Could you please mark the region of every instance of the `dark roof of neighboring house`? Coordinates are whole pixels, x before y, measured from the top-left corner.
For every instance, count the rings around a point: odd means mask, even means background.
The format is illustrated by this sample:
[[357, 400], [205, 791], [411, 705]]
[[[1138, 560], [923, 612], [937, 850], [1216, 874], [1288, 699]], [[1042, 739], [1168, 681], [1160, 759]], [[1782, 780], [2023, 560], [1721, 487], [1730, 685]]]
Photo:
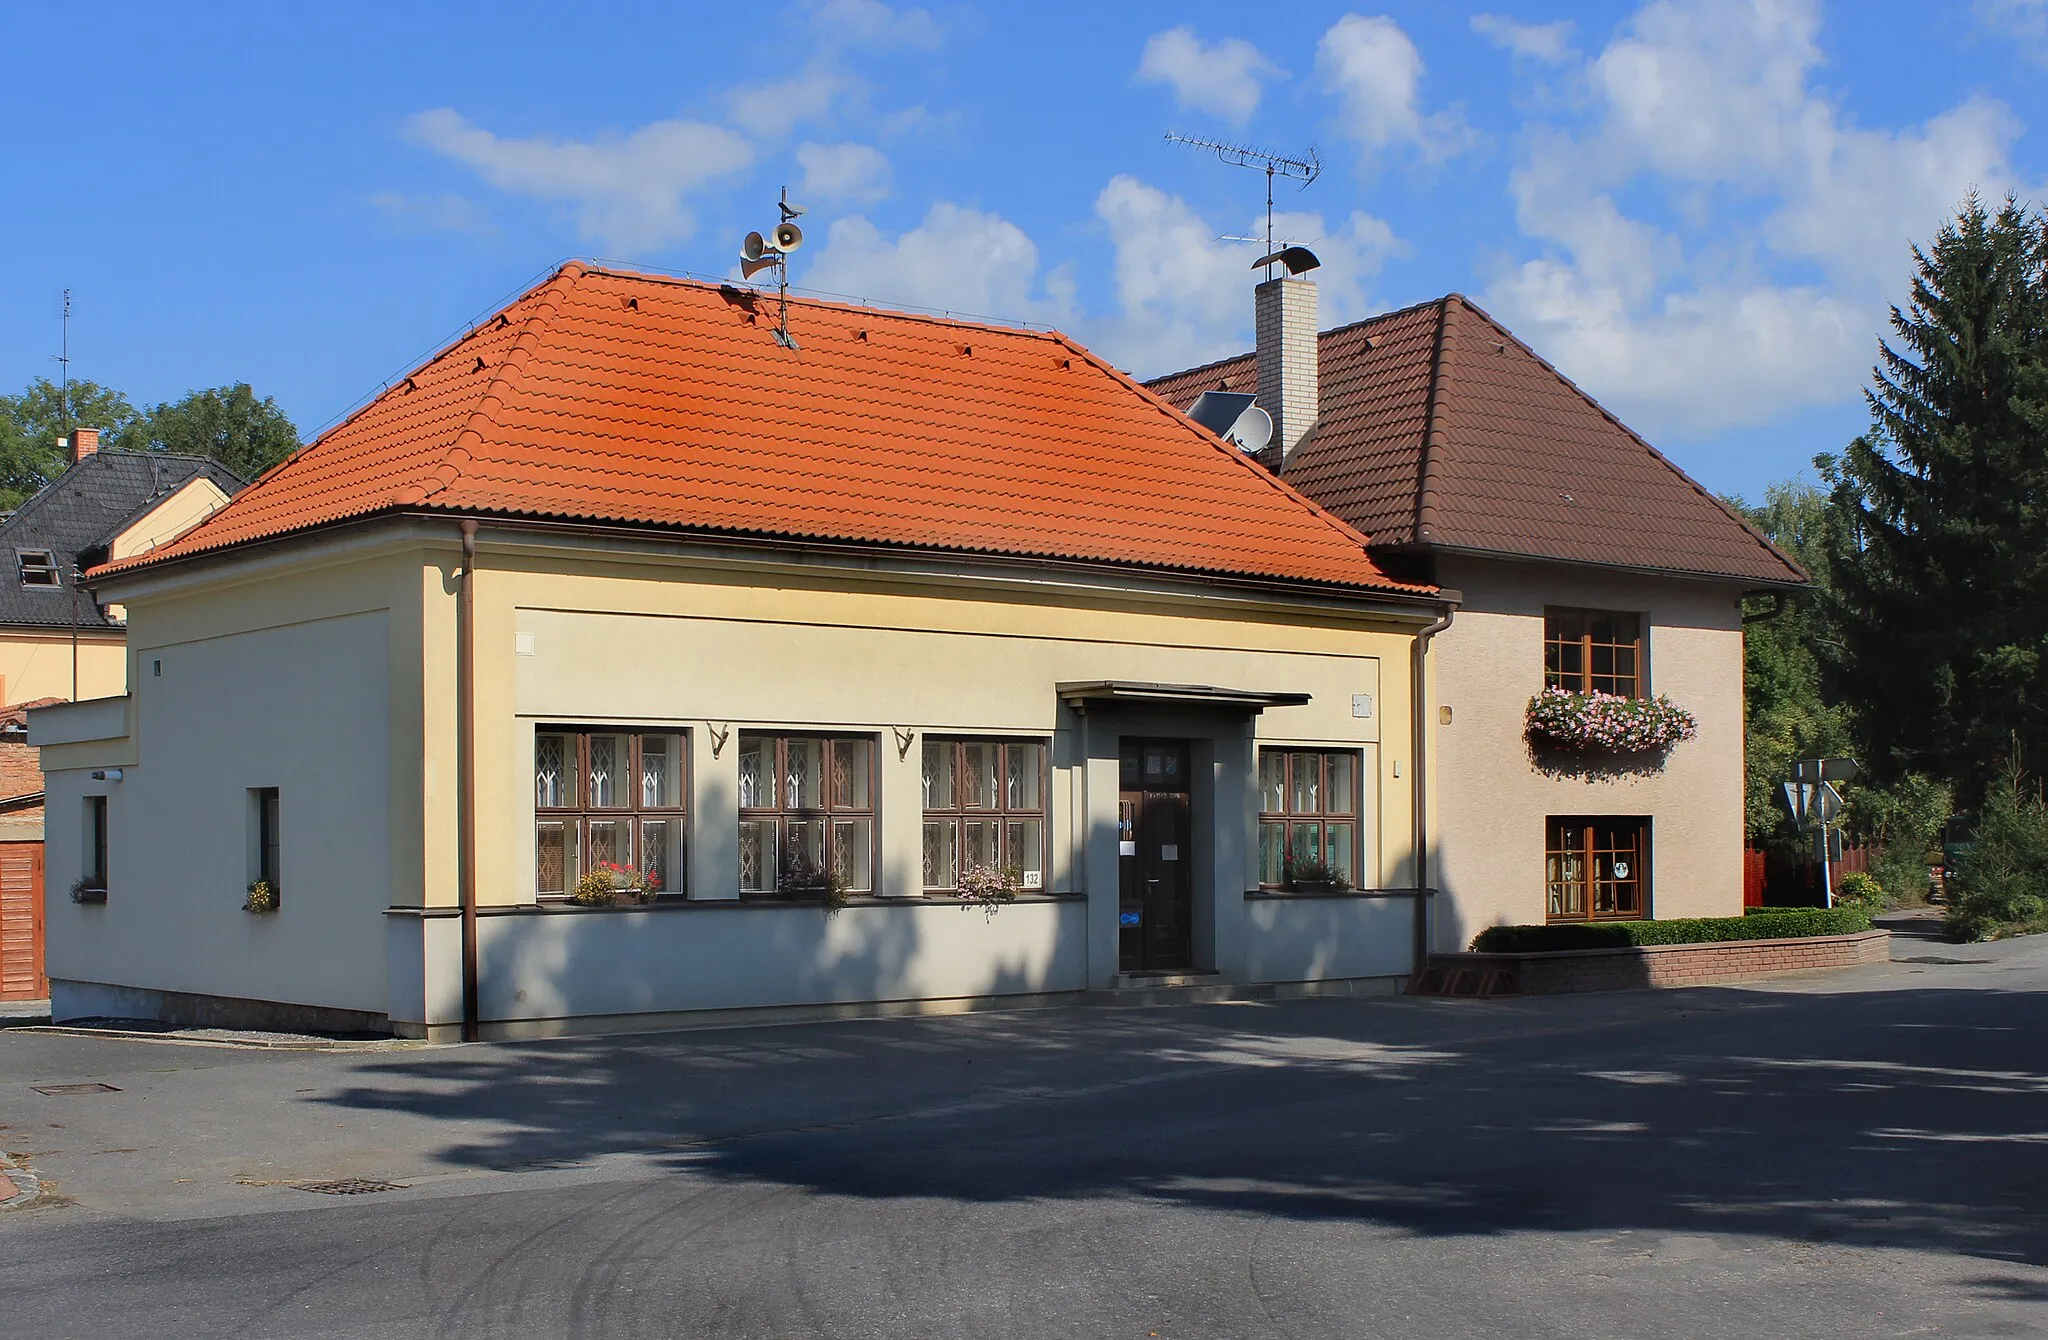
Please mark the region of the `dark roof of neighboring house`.
[[777, 341], [778, 303], [753, 291], [570, 263], [272, 471], [178, 541], [96, 571], [110, 574], [295, 534], [354, 518], [427, 512], [624, 524], [700, 536], [751, 535], [1198, 573], [1420, 595], [1429, 589], [1390, 580], [1366, 553], [1364, 538], [1064, 336], [801, 299], [787, 305], [794, 349]]
[[[1375, 548], [1466, 551], [1783, 585], [1803, 584], [1808, 577], [1798, 564], [1469, 300], [1456, 294], [1320, 334], [1319, 419], [1285, 464], [1283, 479], [1370, 537]], [[1206, 389], [1257, 393], [1256, 357], [1250, 353], [1150, 381], [1149, 389], [1184, 410]]]
[[[111, 541], [158, 504], [194, 479], [204, 476], [231, 497], [245, 486], [242, 479], [209, 458], [164, 453], [102, 450], [83, 458], [25, 502], [0, 525], [0, 626], [70, 627], [72, 623], [71, 572], [82, 557], [89, 564], [101, 558]], [[53, 587], [29, 587], [22, 585], [17, 554], [23, 550], [51, 552], [59, 566], [60, 584]], [[108, 628], [120, 626], [106, 617], [93, 599], [81, 593], [76, 614], [80, 628]]]

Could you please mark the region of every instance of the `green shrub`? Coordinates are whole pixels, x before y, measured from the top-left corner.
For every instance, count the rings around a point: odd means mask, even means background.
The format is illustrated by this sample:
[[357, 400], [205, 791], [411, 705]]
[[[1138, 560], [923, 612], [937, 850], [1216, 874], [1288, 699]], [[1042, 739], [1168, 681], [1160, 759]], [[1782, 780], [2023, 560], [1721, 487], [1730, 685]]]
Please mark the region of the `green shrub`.
[[2037, 784], [2030, 793], [2016, 770], [1987, 791], [1971, 845], [1949, 882], [1947, 924], [1951, 933], [1962, 940], [1977, 940], [2048, 928], [2048, 803]]
[[1757, 909], [1753, 914], [1739, 917], [1576, 923], [1490, 927], [1472, 941], [1475, 953], [1516, 953], [1717, 942], [1851, 934], [1871, 929], [1869, 914], [1861, 908], [1839, 907], [1831, 909]]
[[1924, 903], [1931, 885], [1927, 852], [1939, 843], [1941, 832], [1953, 813], [1953, 793], [1946, 784], [1918, 774], [1906, 774], [1888, 786], [1858, 786], [1850, 791], [1848, 824], [1857, 837], [1874, 847], [1869, 870], [1884, 891], [1888, 905], [1915, 905]]
[[[1836, 895], [1836, 904], [1861, 907], [1871, 912], [1882, 912], [1887, 906], [1885, 889], [1875, 877], [1868, 873], [1852, 872], [1842, 877]], [[1923, 867], [1922, 878], [1924, 883], [1925, 876]]]

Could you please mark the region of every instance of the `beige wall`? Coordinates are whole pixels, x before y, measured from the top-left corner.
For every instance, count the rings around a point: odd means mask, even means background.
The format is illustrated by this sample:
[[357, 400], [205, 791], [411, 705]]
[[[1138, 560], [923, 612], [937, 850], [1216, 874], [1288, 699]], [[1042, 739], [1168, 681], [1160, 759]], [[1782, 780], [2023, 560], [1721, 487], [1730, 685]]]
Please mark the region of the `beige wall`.
[[[882, 895], [920, 893], [920, 749], [924, 733], [1013, 733], [1054, 742], [1052, 891], [1094, 893], [1088, 904], [1041, 904], [997, 917], [994, 940], [958, 908], [851, 909], [829, 924], [817, 908], [782, 906], [603, 914], [551, 913], [486, 918], [492, 1008], [533, 1023], [564, 1012], [715, 1008], [705, 971], [678, 976], [645, 1000], [620, 992], [618, 935], [680, 969], [723, 935], [763, 953], [796, 953], [782, 976], [808, 1002], [1062, 990], [1106, 982], [1115, 969], [1115, 762], [1119, 732], [1186, 735], [1211, 779], [1212, 832], [1195, 859], [1208, 917], [1199, 952], [1232, 976], [1259, 962], [1318, 979], [1359, 964], [1404, 971], [1408, 934], [1382, 911], [1346, 919], [1344, 952], [1319, 955], [1302, 941], [1318, 913], [1278, 908], [1248, 919], [1242, 894], [1255, 885], [1254, 746], [1263, 742], [1348, 747], [1363, 751], [1367, 883], [1412, 884], [1408, 670], [1412, 632], [1430, 613], [1234, 594], [1195, 584], [782, 557], [625, 541], [486, 533], [475, 574], [479, 900], [485, 907], [534, 908], [532, 734], [543, 723], [662, 726], [688, 736], [692, 774], [691, 897], [727, 901], [737, 894], [736, 734], [752, 728], [846, 729], [878, 739]], [[52, 915], [52, 977], [389, 1013], [394, 1019], [443, 1023], [451, 1006], [448, 927], [434, 917], [384, 917], [385, 907], [447, 909], [458, 904], [456, 640], [460, 553], [455, 524], [389, 523], [291, 548], [128, 579], [135, 729], [128, 736], [52, 746], [45, 764], [65, 770], [54, 826], [72, 834], [50, 865], [53, 888], [75, 877], [82, 793], [108, 789], [118, 841], [108, 905]], [[1094, 710], [1085, 718], [1060, 702], [1054, 684], [1110, 678], [1313, 694], [1311, 703], [1250, 717], [1214, 709]], [[249, 787], [279, 785], [285, 818], [284, 909], [271, 918], [243, 914]], [[122, 783], [90, 783], [87, 768], [134, 763]], [[849, 937], [891, 946], [887, 973]], [[763, 1004], [758, 983], [726, 1003]], [[1371, 697], [1371, 715], [1353, 715], [1353, 695]], [[736, 738], [714, 757], [713, 727]], [[1258, 960], [1260, 935], [1286, 941]]]
[[[1743, 834], [1743, 657], [1736, 587], [1601, 573], [1594, 570], [1478, 559], [1444, 559], [1437, 574], [1444, 586], [1463, 589], [1466, 603], [1432, 648], [1432, 681], [1439, 703], [1452, 709], [1453, 723], [1435, 727], [1439, 898], [1434, 939], [1437, 950], [1460, 949], [1488, 925], [1540, 922], [1544, 919], [1544, 822], [1551, 815], [1648, 816], [1652, 831], [1652, 917], [1739, 915]], [[1698, 737], [1675, 747], [1659, 770], [1594, 777], [1547, 776], [1532, 763], [1523, 737], [1526, 704], [1542, 686], [1545, 605], [1636, 611], [1645, 614], [1650, 692], [1665, 694], [1698, 718]]]
[[209, 479], [200, 476], [188, 482], [116, 536], [109, 546], [109, 561], [117, 561], [147, 552], [183, 533], [216, 511], [228, 501], [227, 495]]
[[[69, 630], [34, 632], [15, 629], [0, 631], [0, 691], [6, 705], [50, 697], [73, 698], [73, 642]], [[85, 699], [119, 695], [126, 688], [124, 640], [120, 632], [82, 631], [77, 644], [77, 698]], [[69, 596], [60, 592], [51, 598], [68, 603]]]

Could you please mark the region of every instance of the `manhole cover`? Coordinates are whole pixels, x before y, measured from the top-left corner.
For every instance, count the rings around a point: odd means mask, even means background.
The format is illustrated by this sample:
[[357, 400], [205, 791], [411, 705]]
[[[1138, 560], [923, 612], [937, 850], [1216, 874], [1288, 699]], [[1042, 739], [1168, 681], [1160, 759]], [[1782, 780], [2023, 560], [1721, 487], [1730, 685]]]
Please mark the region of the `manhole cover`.
[[406, 1184], [376, 1179], [347, 1178], [321, 1181], [303, 1181], [292, 1183], [295, 1189], [326, 1195], [357, 1195], [377, 1193], [406, 1188]]
[[58, 1096], [121, 1091], [115, 1086], [94, 1082], [37, 1086], [31, 1086], [34, 1091], [51, 1096]]

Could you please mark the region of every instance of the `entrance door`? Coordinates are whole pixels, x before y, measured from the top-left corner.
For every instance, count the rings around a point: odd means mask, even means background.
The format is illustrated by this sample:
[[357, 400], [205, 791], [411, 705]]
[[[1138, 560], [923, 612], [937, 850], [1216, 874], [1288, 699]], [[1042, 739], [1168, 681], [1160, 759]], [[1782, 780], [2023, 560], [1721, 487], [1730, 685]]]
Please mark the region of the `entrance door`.
[[1191, 967], [1192, 902], [1189, 755], [1186, 741], [1125, 740], [1122, 747], [1119, 834], [1120, 867], [1119, 954], [1121, 971], [1181, 971]]
[[40, 999], [48, 995], [43, 953], [43, 843], [39, 842], [0, 842], [0, 1000]]

